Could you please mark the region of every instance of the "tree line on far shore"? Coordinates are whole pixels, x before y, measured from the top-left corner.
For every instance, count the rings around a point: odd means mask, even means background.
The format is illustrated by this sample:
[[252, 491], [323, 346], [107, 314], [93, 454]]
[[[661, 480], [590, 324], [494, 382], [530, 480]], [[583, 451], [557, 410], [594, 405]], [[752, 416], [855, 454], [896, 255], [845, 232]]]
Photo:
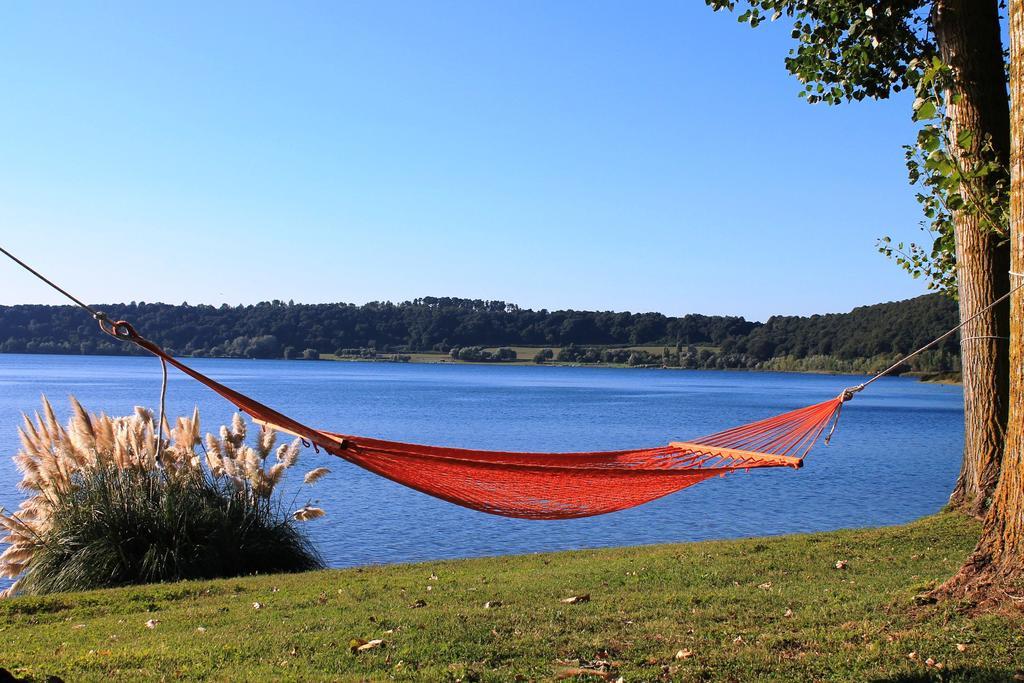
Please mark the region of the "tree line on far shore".
[[[859, 307], [848, 313], [805, 316], [776, 316], [761, 324], [733, 316], [688, 315], [673, 317], [652, 313], [527, 309], [501, 301], [427, 297], [402, 303], [336, 304], [296, 304], [277, 301], [245, 306], [176, 305], [136, 303], [102, 306], [111, 319], [129, 319], [141, 333], [176, 355], [200, 357], [315, 359], [326, 353], [344, 357], [406, 360], [409, 352], [437, 351], [461, 360], [502, 362], [517, 359], [511, 346], [538, 346], [535, 362], [605, 363], [700, 368], [821, 369], [843, 371], [868, 370], [865, 359], [887, 360], [912, 351], [957, 324], [956, 303], [939, 295], [926, 295], [909, 300]], [[21, 305], [0, 307], [0, 353], [137, 354], [138, 348], [98, 334], [94, 323], [75, 308], [66, 306]], [[923, 359], [924, 371], [945, 372], [958, 370], [958, 346], [952, 338]], [[629, 346], [664, 347], [640, 351]]]

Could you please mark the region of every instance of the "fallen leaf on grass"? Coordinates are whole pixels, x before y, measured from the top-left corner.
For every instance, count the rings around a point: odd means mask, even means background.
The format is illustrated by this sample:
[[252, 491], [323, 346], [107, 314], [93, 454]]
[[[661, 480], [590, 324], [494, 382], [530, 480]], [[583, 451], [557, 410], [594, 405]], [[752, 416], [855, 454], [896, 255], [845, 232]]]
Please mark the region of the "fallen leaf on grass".
[[680, 649], [675, 655], [675, 660], [683, 660], [691, 658], [694, 654], [688, 649]]
[[580, 677], [592, 677], [599, 678], [603, 680], [612, 680], [613, 674], [609, 672], [578, 667], [572, 667], [559, 670], [556, 674], [556, 680], [565, 680]]
[[484, 604], [484, 609], [494, 609], [502, 606], [503, 603], [500, 601], [494, 600], [496, 601], [489, 601]]
[[583, 595], [578, 595], [567, 598], [561, 600], [562, 603], [569, 604], [575, 604], [582, 603], [590, 601], [590, 594], [581, 594]]
[[145, 624], [146, 627], [150, 629], [154, 629], [160, 624], [160, 620], [150, 619]]
[[419, 599], [410, 605], [410, 609], [414, 609], [426, 607], [427, 605], [426, 601], [422, 599]]
[[957, 643], [956, 645], [956, 649], [960, 652], [965, 652], [967, 648], [966, 644], [961, 643]]
[[262, 609], [265, 605], [262, 603], [257, 601], [252, 603], [252, 606], [254, 610], [258, 610]]
[[841, 570], [845, 569], [847, 567], [848, 563], [848, 562], [844, 560], [840, 560], [835, 563], [835, 568]]
[[385, 642], [381, 639], [366, 640], [359, 638], [354, 638], [349, 642], [350, 651], [353, 653], [366, 652], [383, 646]]
[[787, 609], [784, 614], [784, 617], [790, 618], [794, 616], [794, 613], [792, 609], [787, 608]]

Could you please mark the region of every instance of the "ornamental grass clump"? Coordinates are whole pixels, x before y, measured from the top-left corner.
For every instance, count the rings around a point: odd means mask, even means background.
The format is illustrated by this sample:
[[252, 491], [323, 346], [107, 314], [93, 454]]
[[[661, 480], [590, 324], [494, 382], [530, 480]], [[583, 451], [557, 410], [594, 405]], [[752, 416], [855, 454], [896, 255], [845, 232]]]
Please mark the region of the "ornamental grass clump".
[[[261, 426], [252, 446], [246, 443], [246, 423], [236, 413], [231, 426], [201, 440], [199, 414], [178, 418], [173, 429], [165, 422], [158, 441], [153, 413], [139, 407], [127, 418], [90, 414], [72, 398], [73, 416], [65, 427], [60, 425], [49, 402], [44, 398], [42, 415], [36, 413], [34, 421], [25, 416], [20, 432], [21, 449], [14, 459], [23, 476], [20, 487], [32, 493], [15, 512], [0, 511], [1, 542], [9, 545], [0, 556], [0, 576], [17, 579], [5, 594], [37, 594], [142, 583], [307, 570], [323, 567], [321, 559], [297, 523], [324, 516], [323, 510], [308, 504], [288, 514], [276, 490], [286, 471], [297, 464], [301, 442], [276, 445], [276, 432]], [[327, 473], [321, 467], [308, 474], [303, 485], [310, 484]]]

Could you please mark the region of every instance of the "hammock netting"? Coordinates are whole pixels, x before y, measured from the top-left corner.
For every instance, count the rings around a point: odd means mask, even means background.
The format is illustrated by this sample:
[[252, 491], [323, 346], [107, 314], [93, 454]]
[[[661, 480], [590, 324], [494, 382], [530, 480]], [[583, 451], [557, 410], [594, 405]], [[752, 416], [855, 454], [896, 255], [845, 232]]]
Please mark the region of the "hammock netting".
[[634, 507], [688, 487], [715, 476], [722, 476], [737, 470], [772, 467], [798, 467], [849, 396], [845, 393], [834, 399], [685, 442], [673, 442], [661, 447], [601, 452], [555, 453], [505, 452], [418, 445], [322, 431], [304, 425], [197, 372], [138, 335], [128, 323], [117, 322], [107, 332], [132, 341], [215, 391], [258, 422], [302, 438], [317, 447], [381, 476], [446, 501], [491, 514], [528, 519], [563, 519], [598, 515]]

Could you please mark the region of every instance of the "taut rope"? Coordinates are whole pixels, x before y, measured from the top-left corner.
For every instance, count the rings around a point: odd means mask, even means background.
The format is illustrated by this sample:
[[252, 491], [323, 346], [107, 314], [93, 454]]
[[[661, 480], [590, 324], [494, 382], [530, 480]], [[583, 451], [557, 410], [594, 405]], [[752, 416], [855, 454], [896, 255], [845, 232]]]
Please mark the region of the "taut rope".
[[[824, 440], [825, 446], [829, 444], [838, 423], [841, 414], [842, 404], [852, 399], [856, 393], [862, 391], [873, 382], [889, 374], [908, 361], [945, 340], [957, 332], [962, 328], [1005, 300], [1024, 285], [1024, 279], [1019, 283], [1010, 288], [1007, 292], [949, 330], [913, 352], [899, 359], [888, 367], [861, 384], [846, 388], [841, 394], [842, 402], [837, 410], [831, 426]], [[983, 338], [1005, 338], [997, 336], [973, 336], [961, 340], [960, 342]], [[1024, 278], [1023, 274], [1010, 271], [1010, 275]]]
[[[849, 400], [854, 394], [863, 390], [869, 385], [882, 377], [887, 375], [906, 362], [943, 341], [957, 332], [962, 328], [1005, 300], [1009, 298], [1013, 293], [1024, 286], [1024, 274], [1010, 271], [1010, 275], [1021, 277], [1021, 281], [1009, 289], [1006, 293], [994, 300], [954, 327], [925, 345], [898, 360], [894, 363], [865, 382], [845, 390], [844, 394], [845, 400]], [[968, 337], [965, 341], [983, 337]], [[991, 338], [1003, 338], [994, 336]]]

